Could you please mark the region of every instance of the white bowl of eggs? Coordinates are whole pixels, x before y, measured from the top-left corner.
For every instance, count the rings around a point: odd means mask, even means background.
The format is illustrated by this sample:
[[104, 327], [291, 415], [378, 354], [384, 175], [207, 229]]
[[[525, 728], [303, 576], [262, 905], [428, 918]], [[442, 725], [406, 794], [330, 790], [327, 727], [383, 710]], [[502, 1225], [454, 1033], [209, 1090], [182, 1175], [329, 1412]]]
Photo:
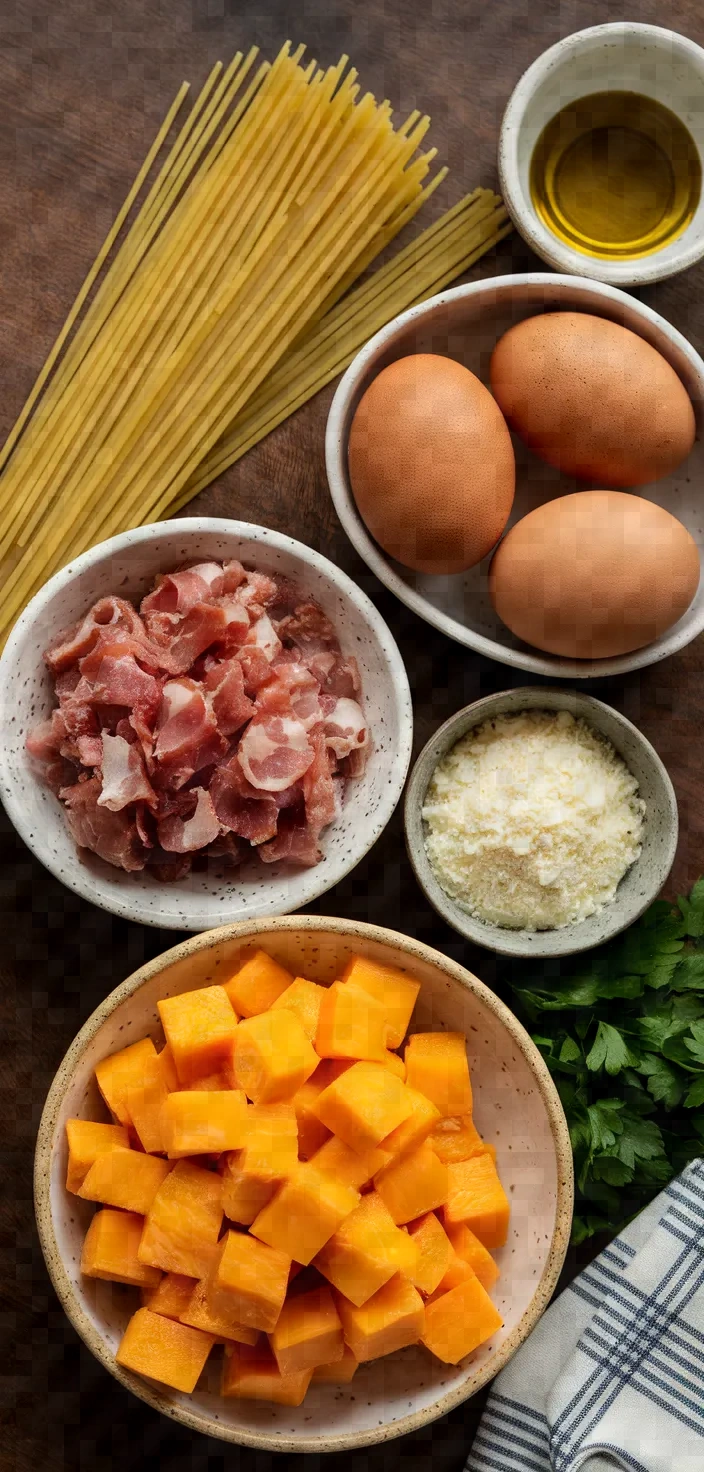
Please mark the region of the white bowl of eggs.
[[700, 556], [704, 541], [704, 506], [700, 491], [704, 462], [699, 432], [704, 412], [704, 363], [686, 339], [652, 310], [614, 287], [571, 276], [537, 273], [496, 278], [449, 290], [397, 317], [359, 353], [338, 386], [327, 422], [326, 457], [331, 496], [348, 536], [380, 581], [424, 619], [460, 643], [501, 662], [540, 675], [576, 679], [618, 674], [657, 662], [686, 645], [704, 629], [704, 584], [700, 584]]

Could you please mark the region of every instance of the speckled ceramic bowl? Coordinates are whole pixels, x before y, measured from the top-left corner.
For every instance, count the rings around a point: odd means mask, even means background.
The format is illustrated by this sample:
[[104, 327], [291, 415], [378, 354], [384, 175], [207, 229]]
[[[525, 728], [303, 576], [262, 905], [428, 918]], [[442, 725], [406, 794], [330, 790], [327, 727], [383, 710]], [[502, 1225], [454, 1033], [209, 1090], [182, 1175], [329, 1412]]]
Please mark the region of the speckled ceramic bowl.
[[[527, 957], [555, 957], [587, 950], [609, 940], [635, 921], [659, 894], [673, 865], [678, 839], [678, 808], [671, 780], [656, 751], [637, 728], [613, 708], [580, 692], [557, 688], [523, 687], [485, 697], [456, 713], [438, 729], [421, 752], [411, 774], [405, 797], [405, 825], [407, 848], [417, 879], [432, 905], [454, 929], [478, 945], [504, 955]], [[466, 912], [440, 885], [427, 854], [422, 811], [429, 782], [440, 760], [471, 729], [494, 717], [507, 715], [528, 709], [565, 710], [582, 719], [610, 741], [638, 782], [640, 796], [646, 804], [642, 853], [622, 878], [611, 904], [583, 921], [557, 929], [540, 931], [512, 930], [487, 923]]]
[[[413, 727], [411, 698], [405, 667], [389, 629], [367, 596], [336, 565], [301, 543], [266, 527], [229, 520], [194, 518], [169, 521], [135, 529], [96, 546], [54, 576], [34, 598], [14, 628], [0, 661], [0, 796], [11, 820], [32, 852], [63, 883], [93, 903], [124, 918], [165, 928], [198, 931], [226, 922], [295, 910], [328, 890], [360, 861], [386, 826], [401, 794], [410, 759]], [[97, 599], [111, 592], [139, 599], [151, 586], [156, 575], [186, 562], [208, 559], [236, 558], [262, 571], [283, 574], [320, 603], [339, 632], [343, 649], [357, 658], [373, 748], [365, 774], [351, 785], [341, 818], [323, 834], [324, 858], [313, 868], [263, 864], [255, 859], [233, 872], [192, 873], [179, 882], [164, 884], [144, 873], [124, 873], [73, 844], [59, 800], [39, 782], [25, 754], [25, 736], [54, 706], [51, 680], [41, 655], [56, 633], [77, 621]]]
[[[63, 1060], [47, 1098], [35, 1151], [35, 1203], [42, 1248], [59, 1298], [74, 1327], [104, 1367], [149, 1404], [192, 1429], [236, 1443], [289, 1453], [328, 1452], [384, 1441], [413, 1430], [443, 1414], [473, 1394], [502, 1368], [536, 1323], [555, 1287], [568, 1244], [573, 1204], [572, 1159], [566, 1122], [553, 1082], [538, 1051], [514, 1016], [481, 981], [443, 955], [405, 936], [373, 926], [325, 917], [295, 916], [234, 925], [189, 939], [146, 965], [115, 990], [87, 1021]], [[422, 983], [412, 1028], [466, 1032], [478, 1129], [497, 1146], [499, 1170], [513, 1209], [508, 1242], [497, 1256], [502, 1273], [493, 1295], [505, 1324], [492, 1341], [456, 1367], [442, 1365], [417, 1346], [361, 1367], [349, 1386], [313, 1385], [300, 1409], [220, 1398], [217, 1351], [198, 1390], [190, 1397], [139, 1378], [116, 1365], [114, 1356], [127, 1320], [139, 1302], [136, 1290], [80, 1278], [81, 1245], [93, 1208], [65, 1191], [66, 1158], [65, 1123], [69, 1117], [105, 1117], [92, 1072], [97, 1061], [145, 1035], [160, 1036], [156, 1002], [166, 996], [225, 979], [236, 967], [240, 952], [256, 942], [294, 972], [324, 983], [332, 981], [353, 952], [406, 969]]]

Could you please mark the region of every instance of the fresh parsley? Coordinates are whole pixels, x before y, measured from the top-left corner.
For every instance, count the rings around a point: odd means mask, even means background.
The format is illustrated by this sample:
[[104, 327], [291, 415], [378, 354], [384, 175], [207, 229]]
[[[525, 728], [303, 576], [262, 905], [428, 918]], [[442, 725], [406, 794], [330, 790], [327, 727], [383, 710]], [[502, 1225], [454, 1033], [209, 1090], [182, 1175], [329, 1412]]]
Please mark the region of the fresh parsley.
[[702, 877], [676, 905], [658, 900], [637, 923], [616, 940], [569, 963], [547, 963], [542, 974], [529, 973], [513, 962], [508, 980], [522, 1016], [553, 1075], [565, 1109], [574, 1156], [577, 1198], [572, 1240], [577, 1244], [598, 1231], [618, 1231], [690, 1160], [704, 1152], [704, 881]]

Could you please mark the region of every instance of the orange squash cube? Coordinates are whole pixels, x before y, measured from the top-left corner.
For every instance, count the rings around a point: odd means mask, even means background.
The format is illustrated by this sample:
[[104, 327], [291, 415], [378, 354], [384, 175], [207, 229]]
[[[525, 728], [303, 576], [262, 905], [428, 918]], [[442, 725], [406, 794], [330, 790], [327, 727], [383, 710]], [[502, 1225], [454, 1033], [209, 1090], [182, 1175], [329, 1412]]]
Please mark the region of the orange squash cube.
[[472, 1268], [483, 1287], [488, 1293], [500, 1275], [498, 1266], [488, 1250], [464, 1222], [454, 1225], [448, 1224], [446, 1229], [448, 1237], [456, 1254]]
[[319, 1095], [315, 1110], [322, 1122], [352, 1148], [360, 1153], [379, 1145], [413, 1110], [413, 1096], [405, 1085], [387, 1068], [372, 1062], [358, 1062], [350, 1068]]
[[[190, 1082], [185, 1088], [189, 1091], [201, 1092], [205, 1091], [212, 1092], [225, 1092], [234, 1088], [232, 1077], [232, 1067], [231, 1062], [228, 1067], [218, 1072], [206, 1075]], [[177, 1085], [177, 1091], [182, 1086]]]
[[423, 1143], [410, 1153], [395, 1158], [374, 1177], [375, 1188], [384, 1201], [396, 1225], [402, 1225], [444, 1204], [448, 1191], [448, 1167], [438, 1160], [427, 1143]]
[[66, 1189], [72, 1193], [77, 1194], [88, 1172], [98, 1155], [120, 1148], [129, 1148], [129, 1137], [128, 1130], [120, 1125], [100, 1123], [81, 1119], [69, 1119], [66, 1124], [68, 1147], [68, 1161], [66, 1183]]
[[396, 1053], [386, 1050], [385, 1054], [378, 1061], [391, 1070], [402, 1082], [406, 1082], [406, 1067], [402, 1058]]
[[288, 1009], [297, 1015], [309, 1040], [313, 1042], [316, 1036], [321, 1006], [327, 988], [297, 976], [291, 984], [277, 998], [271, 1005], [271, 1010]]
[[223, 1209], [230, 1220], [250, 1226], [258, 1213], [271, 1198], [276, 1187], [282, 1183], [296, 1166], [298, 1158], [298, 1126], [293, 1102], [268, 1105], [249, 1105], [247, 1109], [247, 1134], [244, 1148], [229, 1155], [223, 1168]]
[[244, 963], [223, 988], [237, 1014], [242, 1017], [249, 1018], [267, 1011], [292, 984], [294, 979], [292, 975], [264, 951], [260, 949]]
[[140, 1262], [198, 1279], [207, 1276], [215, 1257], [222, 1218], [222, 1182], [218, 1175], [188, 1160], [180, 1160], [174, 1165], [155, 1196], [146, 1220], [139, 1250]]
[[503, 1320], [477, 1278], [473, 1275], [425, 1306], [425, 1326], [421, 1336], [422, 1342], [443, 1363], [456, 1364], [487, 1340], [502, 1327]]
[[77, 1194], [84, 1199], [123, 1209], [144, 1216], [150, 1209], [157, 1193], [171, 1169], [170, 1164], [162, 1159], [129, 1149], [115, 1149], [99, 1155], [90, 1168]]
[[408, 1273], [413, 1283], [422, 1293], [430, 1295], [438, 1288], [449, 1268], [453, 1253], [452, 1245], [449, 1238], [437, 1216], [432, 1212], [428, 1212], [409, 1226], [409, 1233], [417, 1248], [417, 1262], [414, 1270]]
[[138, 1286], [155, 1288], [159, 1281], [159, 1272], [139, 1262], [137, 1254], [143, 1226], [143, 1217], [134, 1213], [106, 1208], [95, 1213], [89, 1226], [83, 1245], [81, 1260], [81, 1271], [85, 1276]]
[[299, 1140], [298, 1147], [299, 1159], [308, 1160], [330, 1137], [330, 1132], [318, 1117], [315, 1111], [315, 1104], [321, 1092], [353, 1065], [351, 1060], [322, 1060], [311, 1077], [298, 1089], [292, 1100], [297, 1115]]
[[320, 1287], [287, 1299], [281, 1311], [278, 1321], [269, 1338], [280, 1371], [283, 1376], [295, 1374], [342, 1359], [345, 1348], [341, 1323], [330, 1288]]
[[351, 1303], [358, 1307], [365, 1303], [399, 1271], [412, 1278], [417, 1264], [417, 1249], [411, 1237], [396, 1226], [381, 1198], [373, 1191], [362, 1198], [358, 1206], [341, 1225], [315, 1258], [314, 1265]]
[[353, 956], [343, 971], [342, 982], [349, 982], [367, 992], [383, 1007], [385, 1015], [387, 1044], [391, 1048], [399, 1047], [404, 1040], [421, 985], [401, 970], [368, 960], [360, 956]]
[[476, 1276], [471, 1266], [452, 1249], [451, 1257], [446, 1272], [429, 1300], [431, 1302], [443, 1295], [470, 1278]]
[[458, 1033], [436, 1032], [414, 1034], [408, 1041], [405, 1052], [408, 1085], [423, 1094], [435, 1104], [442, 1116], [472, 1114], [472, 1095], [465, 1036]]
[[237, 1027], [237, 1016], [223, 987], [218, 985], [197, 989], [158, 1001], [157, 1006], [181, 1087], [185, 1088], [197, 1079], [230, 1066], [232, 1057], [232, 1047]]
[[235, 1036], [233, 1057], [235, 1081], [252, 1102], [261, 1104], [290, 1100], [318, 1067], [318, 1057], [297, 1016], [289, 1010], [270, 1011], [248, 1019], [239, 1024]]
[[342, 1358], [328, 1364], [317, 1366], [313, 1372], [312, 1379], [317, 1382], [336, 1384], [345, 1384], [350, 1382], [356, 1373], [359, 1363], [350, 1348], [345, 1344]]
[[238, 1322], [229, 1307], [221, 1303], [215, 1304], [208, 1290], [208, 1279], [198, 1281], [194, 1286], [178, 1317], [181, 1322], [214, 1335], [218, 1341], [229, 1343], [233, 1341], [249, 1345], [257, 1344], [259, 1337], [259, 1331], [245, 1327]]
[[310, 1163], [315, 1169], [344, 1184], [358, 1190], [369, 1182], [374, 1174], [389, 1162], [389, 1157], [383, 1149], [375, 1147], [360, 1154], [353, 1150], [336, 1136], [332, 1135], [312, 1157]]
[[474, 1155], [483, 1153], [487, 1148], [476, 1129], [471, 1115], [449, 1116], [438, 1121], [428, 1138], [429, 1143], [440, 1159], [449, 1164], [465, 1160]]
[[359, 1202], [359, 1193], [344, 1184], [333, 1181], [307, 1164], [300, 1163], [256, 1218], [251, 1228], [254, 1236], [298, 1262], [308, 1265]]
[[149, 1038], [145, 1038], [102, 1060], [96, 1065], [95, 1076], [101, 1094], [114, 1118], [120, 1125], [127, 1127], [132, 1123], [126, 1104], [126, 1092], [129, 1087], [140, 1082], [147, 1060], [156, 1057], [156, 1050], [153, 1041]]
[[315, 1042], [316, 1051], [321, 1057], [360, 1060], [379, 1060], [387, 1055], [386, 1040], [387, 1031], [384, 1010], [371, 995], [350, 983], [335, 982], [326, 991], [321, 1004]]
[[[143, 1289], [141, 1297], [143, 1306], [172, 1319], [179, 1319], [181, 1314], [187, 1307], [191, 1299], [197, 1280], [178, 1273], [161, 1274], [160, 1280], [154, 1288]], [[157, 1269], [144, 1269], [145, 1271], [158, 1273]]]
[[141, 1079], [127, 1086], [125, 1100], [132, 1124], [143, 1150], [152, 1153], [165, 1153], [166, 1149], [161, 1126], [161, 1111], [173, 1086], [177, 1090], [179, 1086], [169, 1048], [165, 1048], [156, 1056], [145, 1060]]
[[232, 1316], [233, 1320], [246, 1328], [269, 1331], [275, 1327], [286, 1296], [291, 1260], [289, 1256], [247, 1234], [229, 1230], [222, 1241], [215, 1264], [208, 1280], [207, 1291], [210, 1302], [214, 1309]]
[[246, 1098], [241, 1090], [214, 1091], [206, 1090], [188, 1090], [174, 1092], [168, 1095], [162, 1107], [161, 1120], [162, 1136], [169, 1159], [201, 1154], [216, 1153], [239, 1149], [245, 1141], [248, 1127]]
[[250, 1349], [236, 1345], [226, 1347], [226, 1356], [222, 1384], [222, 1396], [251, 1400], [272, 1402], [288, 1406], [299, 1406], [303, 1402], [313, 1374], [311, 1369], [286, 1378], [281, 1375], [275, 1357], [267, 1343]]
[[440, 1118], [439, 1112], [432, 1102], [416, 1090], [408, 1088], [408, 1092], [412, 1097], [412, 1110], [406, 1119], [392, 1131], [381, 1143], [380, 1148], [392, 1156], [399, 1156], [415, 1149], [425, 1141]]
[[119, 1364], [136, 1373], [147, 1376], [180, 1391], [192, 1393], [215, 1341], [214, 1337], [141, 1307], [131, 1318], [116, 1354], [116, 1359]]
[[449, 1225], [466, 1224], [485, 1247], [490, 1249], [501, 1248], [506, 1243], [510, 1213], [510, 1206], [500, 1181], [493, 1158], [488, 1152], [448, 1166], [448, 1189], [444, 1212], [445, 1223]]
[[396, 1274], [360, 1307], [354, 1305], [340, 1294], [336, 1294], [336, 1303], [342, 1322], [345, 1340], [359, 1362], [378, 1358], [417, 1342], [424, 1332], [425, 1316], [423, 1301], [409, 1280], [400, 1274]]

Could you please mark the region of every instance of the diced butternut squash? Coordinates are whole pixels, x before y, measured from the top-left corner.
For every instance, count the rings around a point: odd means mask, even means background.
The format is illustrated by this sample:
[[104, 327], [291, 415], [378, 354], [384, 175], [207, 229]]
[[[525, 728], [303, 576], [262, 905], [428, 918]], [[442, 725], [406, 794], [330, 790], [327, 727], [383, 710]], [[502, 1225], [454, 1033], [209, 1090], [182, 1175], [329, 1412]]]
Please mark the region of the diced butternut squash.
[[345, 1344], [342, 1358], [331, 1363], [317, 1366], [313, 1372], [312, 1381], [333, 1384], [348, 1384], [354, 1376], [359, 1364], [351, 1349]]
[[179, 1080], [170, 1046], [166, 1043], [158, 1055], [165, 1084], [169, 1092], [179, 1089]]
[[271, 1010], [286, 1009], [296, 1013], [309, 1040], [313, 1043], [317, 1032], [322, 1001], [326, 994], [326, 988], [301, 977], [296, 977], [291, 984], [271, 1005]]
[[470, 1278], [476, 1276], [471, 1266], [452, 1249], [451, 1257], [446, 1271], [431, 1298], [431, 1302]]
[[446, 1229], [448, 1237], [457, 1255], [471, 1266], [480, 1282], [488, 1293], [500, 1275], [498, 1265], [488, 1250], [464, 1222], [454, 1225], [448, 1224]]
[[433, 1103], [415, 1089], [409, 1089], [412, 1099], [412, 1111], [405, 1120], [392, 1131], [381, 1143], [380, 1148], [392, 1156], [399, 1156], [415, 1149], [425, 1141], [440, 1118], [439, 1112]]
[[[169, 1318], [178, 1319], [190, 1302], [197, 1280], [178, 1273], [162, 1274], [157, 1286], [142, 1291], [142, 1306], [149, 1308], [152, 1312], [161, 1314]], [[158, 1270], [144, 1269], [149, 1272]]]
[[270, 1335], [270, 1343], [282, 1376], [295, 1374], [342, 1359], [345, 1347], [341, 1323], [330, 1289], [324, 1286], [290, 1298], [285, 1302], [277, 1323]]
[[282, 1376], [269, 1345], [265, 1343], [251, 1349], [237, 1345], [227, 1347], [222, 1384], [222, 1396], [250, 1400], [272, 1402], [288, 1406], [298, 1406], [302, 1404], [313, 1374], [311, 1369], [292, 1376]]
[[247, 1134], [244, 1148], [228, 1156], [223, 1169], [223, 1209], [230, 1220], [250, 1226], [255, 1217], [271, 1198], [276, 1187], [282, 1183], [296, 1166], [298, 1157], [298, 1133], [296, 1113], [292, 1102], [268, 1105], [249, 1105], [247, 1112]]
[[318, 1057], [297, 1016], [289, 1010], [282, 1009], [265, 1013], [245, 1020], [237, 1028], [234, 1043], [234, 1073], [236, 1083], [254, 1103], [269, 1103], [291, 1099], [318, 1067]]
[[336, 1136], [332, 1134], [311, 1159], [310, 1163], [317, 1170], [340, 1182], [358, 1190], [369, 1182], [374, 1174], [389, 1162], [389, 1155], [380, 1147], [374, 1147], [360, 1154], [352, 1149]]
[[95, 1067], [95, 1076], [100, 1091], [115, 1120], [126, 1128], [131, 1122], [126, 1103], [126, 1092], [129, 1087], [140, 1082], [146, 1061], [156, 1056], [156, 1050], [151, 1038], [145, 1038], [100, 1061]]
[[117, 1362], [129, 1370], [149, 1377], [183, 1392], [190, 1393], [194, 1390], [214, 1342], [214, 1337], [141, 1307], [131, 1318], [116, 1354]]
[[231, 1064], [233, 1042], [237, 1026], [237, 1016], [223, 987], [218, 985], [198, 989], [158, 1001], [157, 1007], [182, 1089], [208, 1074], [217, 1072]]
[[417, 1260], [415, 1269], [407, 1274], [415, 1286], [423, 1293], [429, 1295], [435, 1292], [449, 1268], [453, 1252], [452, 1244], [439, 1219], [433, 1212], [429, 1212], [410, 1224], [409, 1233], [417, 1248]]
[[222, 1218], [222, 1184], [220, 1176], [188, 1160], [177, 1161], [157, 1192], [146, 1219], [138, 1256], [143, 1263], [198, 1279], [207, 1276], [215, 1257]]
[[84, 1241], [81, 1259], [81, 1272], [89, 1277], [120, 1282], [136, 1286], [155, 1288], [159, 1281], [159, 1271], [141, 1264], [137, 1256], [143, 1225], [143, 1216], [134, 1213], [106, 1208], [94, 1214]]
[[487, 1340], [503, 1326], [501, 1317], [476, 1276], [472, 1276], [427, 1305], [425, 1311], [425, 1327], [422, 1334], [422, 1343], [443, 1363], [456, 1364]]
[[448, 1167], [438, 1160], [427, 1143], [423, 1143], [410, 1153], [397, 1157], [374, 1177], [375, 1188], [384, 1201], [396, 1225], [402, 1225], [443, 1205], [448, 1191]]
[[[184, 1087], [190, 1091], [201, 1092], [205, 1091], [212, 1092], [223, 1092], [234, 1088], [231, 1062], [228, 1067], [218, 1072], [209, 1074], [194, 1080]], [[177, 1091], [182, 1086], [177, 1085]]]
[[289, 1256], [247, 1234], [229, 1230], [223, 1239], [212, 1271], [208, 1279], [207, 1292], [213, 1307], [219, 1312], [230, 1314], [235, 1322], [247, 1328], [269, 1331], [275, 1327], [286, 1296], [291, 1260]]
[[178, 1079], [174, 1079], [175, 1071], [169, 1050], [165, 1048], [155, 1057], [145, 1059], [141, 1079], [128, 1086], [125, 1093], [125, 1100], [132, 1124], [142, 1148], [150, 1153], [165, 1153], [166, 1147], [163, 1137], [161, 1121], [161, 1110], [169, 1095], [172, 1079], [174, 1088], [179, 1089]]
[[257, 1344], [260, 1331], [247, 1328], [239, 1323], [229, 1306], [219, 1301], [216, 1305], [208, 1291], [208, 1279], [203, 1279], [194, 1285], [178, 1317], [184, 1323], [212, 1334], [220, 1341], [227, 1342], [234, 1341], [249, 1345]]
[[412, 1238], [397, 1227], [380, 1197], [374, 1191], [362, 1198], [354, 1212], [349, 1215], [315, 1258], [314, 1265], [351, 1303], [360, 1306], [373, 1296], [391, 1277], [402, 1271], [408, 1278], [414, 1274], [417, 1262], [417, 1250]]
[[267, 1011], [292, 984], [294, 977], [263, 950], [259, 950], [245, 962], [231, 979], [223, 987], [234, 1009], [239, 1016], [249, 1018]]
[[307, 1164], [300, 1163], [255, 1219], [251, 1229], [255, 1237], [304, 1265], [308, 1265], [359, 1202], [359, 1193], [346, 1185], [333, 1181]]
[[399, 1055], [391, 1051], [387, 1050], [384, 1055], [378, 1061], [391, 1070], [398, 1079], [405, 1083], [406, 1078], [406, 1068], [405, 1063]]
[[246, 1098], [241, 1090], [216, 1091], [204, 1090], [186, 1090], [169, 1093], [162, 1107], [161, 1120], [162, 1135], [167, 1154], [171, 1159], [194, 1155], [222, 1152], [241, 1148], [245, 1141], [248, 1127]]
[[414, 1034], [408, 1041], [404, 1052], [408, 1085], [422, 1093], [434, 1103], [442, 1116], [472, 1114], [472, 1094], [466, 1048], [466, 1040], [463, 1034], [443, 1032]]
[[422, 1299], [409, 1280], [398, 1273], [359, 1308], [340, 1294], [336, 1294], [336, 1303], [342, 1322], [345, 1340], [359, 1362], [372, 1360], [391, 1353], [417, 1342], [424, 1332], [425, 1312]]
[[369, 993], [384, 1009], [387, 1033], [387, 1043], [390, 1048], [399, 1047], [405, 1037], [421, 985], [399, 969], [382, 965], [358, 956], [353, 956], [342, 973], [342, 982], [350, 983]]
[[100, 1123], [81, 1119], [68, 1119], [66, 1126], [67, 1138], [69, 1150], [66, 1183], [66, 1189], [74, 1194], [78, 1192], [90, 1168], [99, 1155], [120, 1148], [129, 1148], [129, 1137], [128, 1130], [120, 1125]]
[[295, 1108], [298, 1124], [298, 1153], [301, 1160], [309, 1160], [330, 1136], [330, 1132], [318, 1117], [315, 1111], [315, 1104], [321, 1092], [346, 1071], [353, 1066], [352, 1060], [322, 1060], [311, 1077], [298, 1089], [292, 1100]]
[[170, 1164], [162, 1159], [129, 1149], [117, 1149], [99, 1155], [90, 1168], [77, 1194], [87, 1200], [99, 1202], [144, 1216], [150, 1209], [157, 1193], [171, 1169]]
[[448, 1189], [444, 1212], [444, 1220], [449, 1226], [464, 1222], [488, 1249], [500, 1248], [506, 1243], [510, 1212], [509, 1203], [500, 1181], [493, 1158], [488, 1152], [448, 1166]]
[[387, 1056], [385, 1011], [371, 995], [352, 984], [335, 982], [327, 988], [321, 1005], [315, 1043], [317, 1053], [324, 1058], [337, 1058], [357, 1060], [378, 1060]]
[[476, 1154], [484, 1153], [486, 1147], [475, 1126], [471, 1114], [461, 1116], [449, 1116], [438, 1121], [429, 1137], [429, 1143], [439, 1158], [449, 1164], [465, 1160]]
[[315, 1108], [317, 1115], [327, 1127], [353, 1149], [361, 1153], [380, 1144], [413, 1110], [413, 1097], [407, 1087], [387, 1068], [372, 1062], [359, 1062], [345, 1072], [319, 1095]]

